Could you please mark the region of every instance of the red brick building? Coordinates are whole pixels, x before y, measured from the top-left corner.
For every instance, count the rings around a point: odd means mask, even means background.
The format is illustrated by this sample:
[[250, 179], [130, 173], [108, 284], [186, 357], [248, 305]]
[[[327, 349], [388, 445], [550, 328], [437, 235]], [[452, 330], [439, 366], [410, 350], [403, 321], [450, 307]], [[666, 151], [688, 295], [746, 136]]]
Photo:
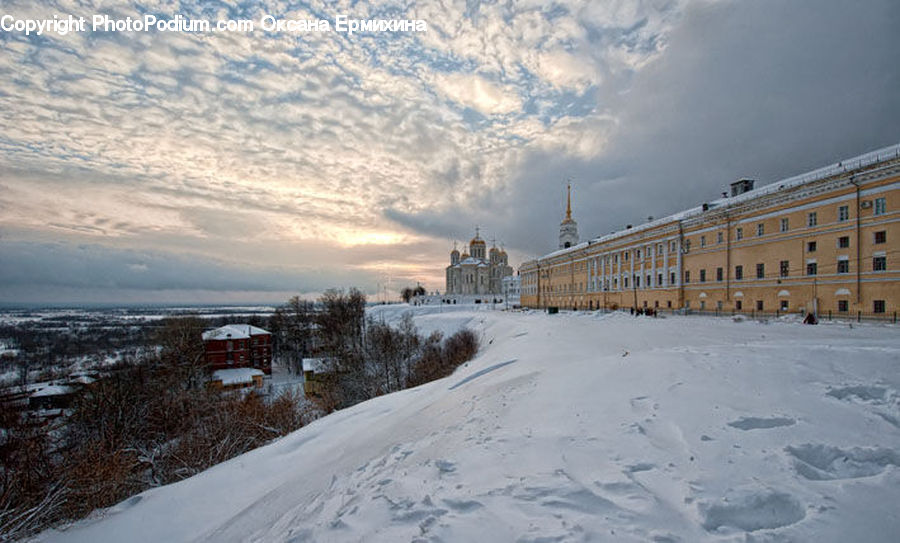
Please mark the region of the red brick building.
[[260, 369], [267, 375], [271, 375], [272, 345], [272, 337], [271, 333], [263, 329], [246, 324], [232, 324], [202, 333], [206, 354], [206, 361], [212, 371], [223, 369], [247, 367]]

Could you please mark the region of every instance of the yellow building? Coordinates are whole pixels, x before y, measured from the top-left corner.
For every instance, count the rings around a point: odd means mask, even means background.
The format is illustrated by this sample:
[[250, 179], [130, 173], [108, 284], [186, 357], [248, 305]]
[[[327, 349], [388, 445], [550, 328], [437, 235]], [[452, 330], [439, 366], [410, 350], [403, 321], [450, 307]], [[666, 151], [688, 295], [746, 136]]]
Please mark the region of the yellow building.
[[731, 195], [679, 213], [558, 250], [520, 266], [522, 306], [582, 309], [613, 308], [651, 308], [733, 312], [798, 313], [852, 317], [873, 315], [894, 316], [900, 309], [900, 144], [753, 190], [753, 181], [744, 179], [731, 184]]

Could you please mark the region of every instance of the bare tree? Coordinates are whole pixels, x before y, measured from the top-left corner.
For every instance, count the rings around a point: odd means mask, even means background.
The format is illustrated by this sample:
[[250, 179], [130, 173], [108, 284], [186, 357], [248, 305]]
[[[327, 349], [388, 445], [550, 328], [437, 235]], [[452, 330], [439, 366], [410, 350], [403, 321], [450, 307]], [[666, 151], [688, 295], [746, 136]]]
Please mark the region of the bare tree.
[[176, 380], [181, 382], [186, 389], [197, 389], [203, 386], [207, 380], [207, 371], [204, 345], [202, 339], [202, 334], [206, 326], [204, 321], [196, 317], [165, 318], [157, 335], [157, 342], [161, 347], [160, 358], [164, 366], [170, 370]]

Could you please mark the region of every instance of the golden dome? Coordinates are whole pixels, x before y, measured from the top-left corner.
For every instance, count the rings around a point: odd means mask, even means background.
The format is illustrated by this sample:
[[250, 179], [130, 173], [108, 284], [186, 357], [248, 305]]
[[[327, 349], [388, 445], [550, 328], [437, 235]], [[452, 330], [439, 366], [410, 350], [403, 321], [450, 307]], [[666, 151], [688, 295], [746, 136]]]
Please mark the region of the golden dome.
[[469, 244], [470, 246], [475, 245], [487, 246], [485, 242], [480, 236], [478, 227], [476, 227], [476, 233], [475, 237], [471, 239]]

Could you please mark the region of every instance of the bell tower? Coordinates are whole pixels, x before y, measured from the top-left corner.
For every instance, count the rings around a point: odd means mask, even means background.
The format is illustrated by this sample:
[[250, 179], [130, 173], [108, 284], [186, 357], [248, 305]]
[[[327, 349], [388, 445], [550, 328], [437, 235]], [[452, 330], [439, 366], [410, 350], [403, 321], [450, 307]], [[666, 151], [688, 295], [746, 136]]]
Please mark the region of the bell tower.
[[566, 215], [560, 225], [559, 238], [559, 249], [568, 248], [577, 244], [579, 239], [577, 229], [577, 222], [572, 218], [571, 205], [571, 182], [567, 186], [567, 204]]

